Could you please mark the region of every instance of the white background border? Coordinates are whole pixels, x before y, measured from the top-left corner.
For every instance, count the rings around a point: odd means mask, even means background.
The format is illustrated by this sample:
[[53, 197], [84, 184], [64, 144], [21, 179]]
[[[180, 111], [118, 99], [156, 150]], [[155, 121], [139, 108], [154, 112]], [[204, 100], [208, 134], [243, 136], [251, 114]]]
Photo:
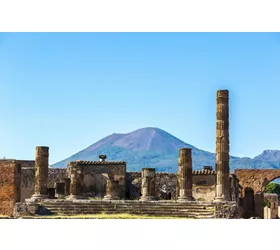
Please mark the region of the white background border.
[[279, 31], [279, 0], [194, 0], [190, 1], [186, 0], [101, 0], [74, 0], [8, 0], [0, 1], [0, 31], [103, 31], [101, 32], [122, 31], [144, 31], [157, 32], [162, 31], [166, 32], [173, 31], [222, 31]]
[[[143, 0], [139, 1], [127, 0], [81, 0], [77, 1], [67, 0], [50, 0], [46, 1], [32, 0], [10, 0], [8, 1], [0, 1], [0, 31], [6, 32], [23, 31], [80, 31], [96, 31], [100, 32], [119, 31], [133, 32], [146, 31], [150, 32], [201, 31], [280, 31], [279, 1], [237, 0], [233, 1], [203, 0], [187, 1]], [[279, 245], [277, 234], [280, 224], [275, 220], [121, 220], [0, 220], [0, 250], [21, 249], [51, 250], [56, 249], [109, 249], [113, 250], [120, 249], [142, 250], [183, 249], [260, 249], [265, 250]]]

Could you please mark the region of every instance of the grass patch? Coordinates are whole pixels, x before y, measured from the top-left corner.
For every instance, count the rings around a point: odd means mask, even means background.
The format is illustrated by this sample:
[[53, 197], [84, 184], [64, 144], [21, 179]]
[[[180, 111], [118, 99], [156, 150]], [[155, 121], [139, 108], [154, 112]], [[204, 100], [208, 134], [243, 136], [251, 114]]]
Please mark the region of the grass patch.
[[90, 214], [70, 215], [72, 216], [66, 215], [59, 215], [39, 216], [35, 216], [37, 217], [31, 216], [25, 216], [21, 218], [23, 219], [189, 219], [187, 218], [174, 217], [162, 216], [156, 216], [144, 215], [124, 214], [126, 213], [120, 214], [107, 214], [101, 213], [103, 214]]

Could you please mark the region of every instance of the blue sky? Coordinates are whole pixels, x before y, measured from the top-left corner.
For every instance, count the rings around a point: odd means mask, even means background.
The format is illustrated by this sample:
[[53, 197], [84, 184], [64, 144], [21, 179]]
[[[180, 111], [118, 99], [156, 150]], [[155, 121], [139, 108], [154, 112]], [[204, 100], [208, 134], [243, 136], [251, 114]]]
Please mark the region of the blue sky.
[[0, 82], [1, 92], [0, 105], [1, 109], [0, 132], [0, 157], [20, 159], [34, 159], [36, 145], [50, 146], [50, 164], [64, 159], [106, 136], [113, 133], [126, 133], [144, 127], [159, 127], [186, 142], [207, 151], [215, 152], [215, 123], [216, 93], [217, 89], [228, 89], [230, 93], [230, 131], [231, 155], [253, 157], [259, 154], [265, 149], [280, 149], [280, 33], [275, 33], [0, 33]]

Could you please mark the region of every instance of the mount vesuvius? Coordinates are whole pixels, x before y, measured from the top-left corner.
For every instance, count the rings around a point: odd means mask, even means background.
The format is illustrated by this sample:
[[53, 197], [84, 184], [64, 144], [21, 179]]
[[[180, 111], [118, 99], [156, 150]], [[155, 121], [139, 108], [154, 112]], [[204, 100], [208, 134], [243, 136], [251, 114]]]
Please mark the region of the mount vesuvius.
[[[52, 167], [57, 168], [62, 168], [66, 167], [68, 162], [78, 160], [98, 160], [98, 156], [101, 154], [106, 154], [108, 160], [123, 161], [127, 161], [127, 171], [139, 171], [145, 167], [153, 167], [159, 172], [177, 172], [178, 164], [178, 159], [179, 149], [185, 147], [192, 148], [193, 169], [200, 169], [204, 166], [213, 166], [215, 169], [215, 154], [210, 152], [204, 151], [184, 142], [163, 130], [149, 127], [145, 128], [139, 129], [130, 133], [122, 134], [113, 134], [106, 137], [93, 144], [81, 151], [60, 162], [53, 164]], [[249, 158], [230, 157], [230, 166], [231, 170], [238, 168], [280, 168], [280, 157], [273, 157], [277, 151], [273, 150], [264, 151], [266, 157], [261, 157], [264, 153], [258, 156], [253, 159]], [[272, 156], [270, 158], [267, 152]]]

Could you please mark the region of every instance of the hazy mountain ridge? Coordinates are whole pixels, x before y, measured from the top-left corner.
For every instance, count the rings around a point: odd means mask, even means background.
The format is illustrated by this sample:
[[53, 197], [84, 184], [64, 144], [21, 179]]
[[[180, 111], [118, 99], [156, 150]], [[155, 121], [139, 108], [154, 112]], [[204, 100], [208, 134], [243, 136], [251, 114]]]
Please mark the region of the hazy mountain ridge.
[[[192, 148], [193, 169], [200, 169], [204, 166], [207, 165], [215, 167], [215, 154], [210, 152], [204, 151], [184, 142], [163, 130], [156, 128], [144, 128], [125, 134], [113, 134], [106, 137], [91, 145], [85, 149], [58, 163], [52, 165], [52, 167], [63, 168], [61, 167], [66, 167], [68, 162], [76, 160], [98, 160], [98, 156], [101, 154], [106, 154], [109, 160], [122, 160], [127, 162], [127, 171], [138, 171], [145, 167], [155, 167], [158, 171], [177, 172], [178, 164], [178, 157], [179, 149], [185, 147]], [[258, 168], [280, 168], [280, 150], [266, 150], [261, 154], [252, 159], [247, 157], [241, 158], [231, 156], [230, 161], [231, 170], [238, 168], [247, 168], [251, 169]]]

